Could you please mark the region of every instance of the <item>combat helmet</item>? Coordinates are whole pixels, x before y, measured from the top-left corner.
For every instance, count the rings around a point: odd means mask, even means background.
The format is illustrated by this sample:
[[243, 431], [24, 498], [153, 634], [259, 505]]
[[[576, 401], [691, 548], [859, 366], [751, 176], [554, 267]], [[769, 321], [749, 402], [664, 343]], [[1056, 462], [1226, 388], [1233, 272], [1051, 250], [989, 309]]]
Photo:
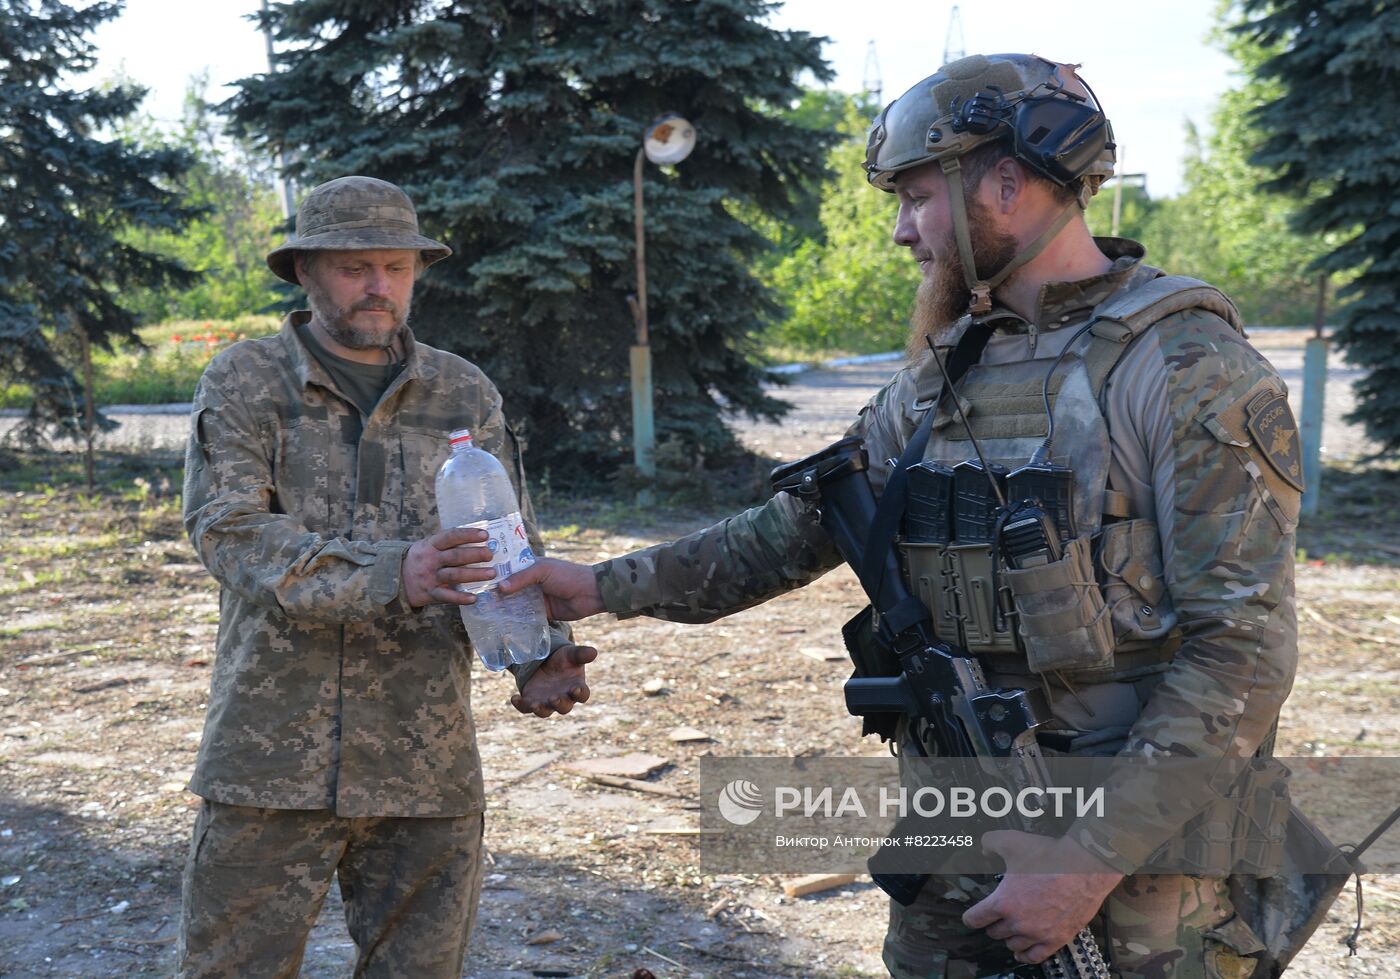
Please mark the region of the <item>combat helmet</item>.
[[871, 185], [892, 193], [900, 172], [937, 161], [948, 179], [955, 234], [969, 287], [973, 292], [973, 313], [990, 309], [990, 291], [1042, 250], [1076, 212], [1073, 204], [1033, 243], [992, 279], [980, 280], [975, 270], [962, 189], [960, 158], [974, 148], [997, 139], [1005, 139], [1009, 155], [1046, 180], [1075, 191], [1080, 210], [1113, 172], [1116, 155], [1111, 125], [1089, 87], [1076, 75], [1077, 65], [1060, 64], [1032, 54], [974, 55], [949, 63], [889, 104], [877, 117], [870, 131], [864, 167]]

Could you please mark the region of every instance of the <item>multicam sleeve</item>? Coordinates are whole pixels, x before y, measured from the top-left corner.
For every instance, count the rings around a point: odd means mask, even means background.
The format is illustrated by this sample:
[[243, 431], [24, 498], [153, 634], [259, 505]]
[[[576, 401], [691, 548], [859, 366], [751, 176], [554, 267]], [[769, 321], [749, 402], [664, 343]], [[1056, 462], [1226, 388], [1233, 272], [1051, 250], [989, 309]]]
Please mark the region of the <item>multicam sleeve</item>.
[[[814, 512], [790, 495], [780, 494], [763, 504], [680, 540], [661, 544], [593, 566], [605, 608], [621, 617], [639, 615], [690, 623], [708, 622], [758, 604], [813, 581], [842, 562]], [[872, 465], [871, 474], [878, 492], [884, 483], [884, 459], [896, 454], [903, 441], [899, 391], [904, 382], [902, 373], [867, 404], [846, 434], [865, 438]]]
[[814, 514], [792, 496], [779, 495], [765, 503], [682, 539], [658, 545], [593, 566], [605, 608], [621, 617], [641, 615], [687, 623], [705, 623], [750, 607], [813, 581], [840, 562]]
[[1103, 820], [1076, 822], [1071, 837], [1121, 871], [1130, 873], [1192, 817], [1227, 792], [1241, 765], [1269, 735], [1293, 682], [1297, 650], [1293, 581], [1294, 533], [1300, 506], [1297, 430], [1288, 409], [1283, 381], [1261, 356], [1222, 321], [1197, 310], [1163, 320], [1149, 335], [1160, 370], [1133, 398], [1142, 406], [1137, 425], [1152, 461], [1157, 512], [1169, 591], [1179, 617], [1181, 645], [1132, 728], [1105, 793], [1114, 802]]
[[184, 492], [184, 525], [202, 562], [219, 583], [258, 604], [281, 609], [289, 618], [324, 623], [363, 621], [409, 610], [400, 595], [401, 564], [410, 542], [393, 540], [373, 542], [326, 538], [309, 530], [297, 515], [273, 512], [274, 481], [272, 465], [275, 422], [250, 409], [245, 393], [265, 390], [256, 377], [244, 377], [228, 353], [210, 363], [199, 383], [193, 404], [191, 436], [187, 447]]

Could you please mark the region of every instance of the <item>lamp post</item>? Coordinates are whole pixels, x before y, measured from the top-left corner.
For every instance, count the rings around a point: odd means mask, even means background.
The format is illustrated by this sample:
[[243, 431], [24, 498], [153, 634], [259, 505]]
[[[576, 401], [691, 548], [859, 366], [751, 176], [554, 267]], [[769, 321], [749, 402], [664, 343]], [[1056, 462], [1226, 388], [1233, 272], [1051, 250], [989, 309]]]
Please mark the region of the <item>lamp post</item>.
[[637, 291], [629, 300], [636, 327], [636, 342], [630, 349], [634, 463], [639, 472], [648, 479], [655, 476], [655, 434], [647, 301], [647, 287], [645, 253], [643, 175], [645, 159], [657, 165], [674, 165], [688, 157], [696, 142], [695, 128], [676, 113], [665, 113], [653, 121], [646, 130], [634, 164], [634, 220]]
[[[282, 207], [285, 220], [291, 221], [296, 212], [293, 196], [292, 182], [287, 174], [285, 149], [278, 147], [275, 157], [275, 164], [282, 191]], [[264, 34], [269, 73], [276, 71], [273, 37], [270, 27], [265, 24], [262, 29]], [[268, 14], [268, 0], [261, 0], [261, 9], [264, 16]]]

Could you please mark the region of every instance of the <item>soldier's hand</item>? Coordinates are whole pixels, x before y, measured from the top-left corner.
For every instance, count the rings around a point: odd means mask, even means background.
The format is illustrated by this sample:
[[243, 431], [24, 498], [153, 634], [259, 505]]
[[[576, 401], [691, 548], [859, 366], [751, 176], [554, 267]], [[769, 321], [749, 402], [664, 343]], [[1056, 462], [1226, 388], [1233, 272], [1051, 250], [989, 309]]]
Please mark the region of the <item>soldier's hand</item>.
[[474, 603], [475, 595], [455, 590], [455, 584], [488, 581], [496, 576], [491, 566], [471, 567], [491, 560], [491, 551], [481, 544], [488, 538], [486, 532], [479, 528], [452, 528], [414, 543], [406, 553], [402, 563], [402, 573], [405, 593], [411, 606], [418, 609], [431, 603], [466, 605]]
[[988, 936], [1004, 942], [1020, 963], [1038, 964], [1067, 944], [1088, 923], [1124, 876], [1071, 840], [1050, 838], [1016, 831], [1002, 830], [984, 834], [982, 848], [1003, 858], [1007, 872], [993, 893], [963, 914], [963, 923], [972, 928], [985, 929]]
[[576, 703], [586, 702], [591, 694], [586, 681], [586, 665], [597, 658], [597, 650], [588, 646], [565, 645], [556, 648], [526, 683], [521, 693], [512, 697], [511, 704], [522, 713], [532, 713], [541, 718], [547, 717], [554, 713], [567, 714]]
[[502, 594], [512, 594], [531, 584], [539, 584], [545, 596], [549, 619], [556, 621], [572, 621], [605, 612], [598, 585], [591, 566], [572, 563], [556, 559], [541, 558], [528, 568], [513, 574], [499, 584]]

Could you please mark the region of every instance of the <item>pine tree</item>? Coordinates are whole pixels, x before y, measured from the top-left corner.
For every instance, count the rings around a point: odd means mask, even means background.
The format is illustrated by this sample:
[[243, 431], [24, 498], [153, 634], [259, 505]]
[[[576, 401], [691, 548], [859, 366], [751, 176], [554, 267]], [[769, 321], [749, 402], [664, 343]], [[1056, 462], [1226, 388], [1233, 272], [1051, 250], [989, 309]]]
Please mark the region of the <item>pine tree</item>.
[[269, 309], [283, 301], [283, 283], [268, 270], [264, 256], [284, 238], [284, 218], [270, 159], [226, 138], [224, 120], [207, 100], [208, 73], [192, 78], [186, 90], [182, 118], [173, 132], [144, 113], [122, 122], [118, 134], [143, 148], [182, 148], [193, 161], [181, 180], [185, 201], [204, 213], [180, 230], [133, 228], [123, 238], [144, 251], [160, 253], [200, 274], [197, 283], [187, 288], [148, 287], [124, 290], [124, 302], [144, 323], [172, 319], [232, 319]]
[[1265, 187], [1304, 198], [1295, 218], [1298, 230], [1312, 234], [1338, 233], [1342, 240], [1316, 263], [1319, 270], [1357, 273], [1337, 294], [1344, 301], [1337, 338], [1351, 361], [1370, 371], [1358, 384], [1358, 406], [1348, 420], [1361, 421], [1386, 452], [1400, 451], [1400, 200], [1395, 193], [1400, 184], [1400, 4], [1392, 0], [1245, 0], [1246, 21], [1238, 29], [1261, 46], [1279, 50], [1258, 67], [1258, 76], [1279, 83], [1282, 93], [1252, 114], [1264, 138], [1252, 160], [1276, 174]]
[[793, 217], [832, 137], [782, 120], [774, 110], [796, 101], [802, 71], [829, 78], [816, 37], [766, 27], [764, 0], [495, 0], [472, 2], [300, 0], [272, 10], [281, 70], [246, 81], [229, 106], [235, 131], [287, 150], [302, 186], [351, 172], [396, 181], [414, 198], [425, 231], [449, 243], [456, 255], [431, 270], [415, 292], [415, 331], [424, 339], [469, 357], [495, 379], [526, 439], [532, 469], [574, 474], [606, 471], [631, 458], [627, 346], [636, 335], [626, 296], [634, 291], [632, 165], [647, 123], [664, 111], [678, 111], [695, 124], [700, 138], [692, 156], [676, 168], [645, 167], [648, 286], [658, 437], [692, 459], [731, 448], [724, 412], [776, 417], [785, 406], [762, 391], [753, 338], [781, 312], [748, 267], [768, 241], [741, 218], [748, 212]]
[[0, 372], [28, 383], [36, 395], [30, 421], [81, 429], [84, 407], [80, 387], [49, 345], [49, 335], [74, 334], [91, 344], [108, 347], [119, 337], [135, 341], [136, 320], [122, 302], [122, 290], [137, 285], [187, 282], [193, 277], [178, 265], [124, 243], [122, 234], [131, 227], [177, 228], [190, 216], [173, 186], [186, 167], [186, 154], [170, 150], [142, 151], [118, 139], [102, 138], [101, 132], [134, 111], [144, 92], [119, 85], [106, 90], [71, 91], [71, 76], [90, 70], [94, 63], [91, 30], [120, 11], [117, 3], [98, 3], [79, 9], [54, 0], [0, 0]]

